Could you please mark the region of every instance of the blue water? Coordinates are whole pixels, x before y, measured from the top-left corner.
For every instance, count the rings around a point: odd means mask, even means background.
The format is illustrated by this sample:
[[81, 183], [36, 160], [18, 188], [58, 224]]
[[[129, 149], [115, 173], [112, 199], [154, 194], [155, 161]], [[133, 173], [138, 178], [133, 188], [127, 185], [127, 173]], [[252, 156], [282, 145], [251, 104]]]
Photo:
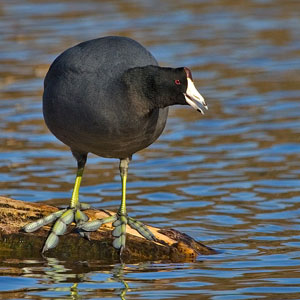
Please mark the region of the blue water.
[[[139, 41], [149, 49], [163, 66], [187, 66], [192, 70], [196, 85], [210, 107], [204, 117], [187, 107], [175, 107], [171, 109], [167, 127], [157, 142], [135, 155], [129, 169], [128, 192], [128, 210], [131, 216], [154, 226], [175, 228], [218, 250], [219, 254], [211, 256], [200, 256], [194, 263], [181, 263], [151, 262], [127, 265], [106, 265], [96, 260], [67, 262], [48, 257], [37, 260], [3, 259], [0, 264], [0, 299], [177, 299], [181, 298], [222, 300], [243, 299], [300, 299], [300, 100], [300, 58], [299, 19], [300, 2], [291, 0], [281, 1], [161, 1], [59, 1], [40, 1], [14, 0], [1, 3], [0, 34], [0, 177], [1, 195], [32, 202], [43, 201], [56, 205], [68, 205], [74, 181], [76, 164], [67, 147], [55, 139], [45, 126], [41, 111], [41, 98], [45, 73], [53, 59], [65, 49], [84, 40], [107, 35], [126, 35]], [[117, 210], [120, 200], [120, 186], [117, 160], [100, 158], [90, 154], [80, 192], [80, 198], [96, 207]]]

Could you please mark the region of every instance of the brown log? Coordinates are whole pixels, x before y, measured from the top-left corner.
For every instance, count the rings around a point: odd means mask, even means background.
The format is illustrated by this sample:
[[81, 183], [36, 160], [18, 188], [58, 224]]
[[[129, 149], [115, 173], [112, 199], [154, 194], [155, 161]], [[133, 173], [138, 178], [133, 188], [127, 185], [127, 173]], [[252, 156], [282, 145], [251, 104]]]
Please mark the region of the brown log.
[[[55, 207], [38, 203], [29, 203], [0, 196], [0, 258], [16, 258], [29, 259], [40, 258], [42, 248], [51, 226], [46, 226], [33, 233], [28, 233], [22, 232], [21, 228], [25, 225], [35, 220], [59, 210]], [[191, 261], [195, 260], [198, 255], [204, 255], [215, 254], [216, 251], [196, 241], [187, 235], [173, 229], [163, 229], [147, 226], [161, 243], [152, 242], [145, 239], [137, 232], [129, 227], [127, 227], [127, 236], [126, 247], [122, 255], [123, 261], [127, 262], [150, 261], [165, 261], [178, 262]], [[103, 225], [95, 232], [91, 233], [90, 241], [80, 237], [74, 230], [74, 226], [70, 226], [68, 234], [60, 237], [60, 241], [57, 247], [46, 252], [45, 256], [54, 257], [65, 260], [102, 260], [108, 263], [119, 261], [119, 257], [118, 253], [112, 246], [112, 225], [109, 223]], [[114, 212], [90, 209], [85, 211], [91, 220], [104, 218]]]

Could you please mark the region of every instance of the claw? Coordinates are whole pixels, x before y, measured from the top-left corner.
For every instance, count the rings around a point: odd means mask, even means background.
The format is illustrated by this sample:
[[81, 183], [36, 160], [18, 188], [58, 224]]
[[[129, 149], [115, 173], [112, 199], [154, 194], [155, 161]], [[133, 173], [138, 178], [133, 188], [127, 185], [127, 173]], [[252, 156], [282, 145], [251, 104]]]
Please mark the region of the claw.
[[134, 219], [130, 217], [128, 219], [128, 225], [132, 228], [139, 232], [142, 236], [151, 241], [155, 241], [156, 239], [152, 232], [141, 222]]
[[114, 237], [113, 244], [114, 248], [120, 251], [120, 256], [125, 248], [126, 240], [126, 226], [127, 224], [132, 228], [139, 232], [142, 236], [151, 241], [156, 241], [156, 237], [154, 235], [143, 223], [136, 220], [126, 215], [120, 215], [119, 213], [111, 217], [104, 219], [85, 223], [81, 228], [85, 230], [89, 229], [90, 230], [95, 229], [96, 225], [98, 229], [102, 225], [104, 220], [108, 220], [111, 221], [114, 228], [112, 232], [112, 236]]
[[119, 226], [121, 223], [122, 222], [118, 219], [114, 222], [113, 222], [112, 226], [115, 227]]
[[120, 251], [120, 257], [122, 253], [126, 243], [126, 226], [128, 222], [127, 220], [127, 216], [123, 215], [116, 214], [116, 216], [118, 219], [112, 224], [114, 228], [115, 227], [113, 231], [112, 232], [113, 238], [114, 236], [113, 246], [115, 249], [119, 249]]
[[87, 222], [89, 218], [86, 214], [78, 209], [77, 209], [75, 213], [75, 222], [78, 223], [83, 222]]
[[53, 248], [56, 247], [59, 241], [59, 239], [57, 235], [55, 233], [51, 232], [48, 237], [46, 241], [42, 250], [42, 254], [43, 253], [48, 250]]
[[64, 209], [51, 214], [47, 216], [37, 220], [37, 221], [30, 223], [26, 225], [22, 228], [24, 231], [28, 233], [33, 232], [44, 226], [49, 224], [49, 223], [53, 222], [59, 218], [63, 213], [67, 211], [67, 209]]
[[112, 235], [115, 237], [119, 237], [121, 236], [123, 231], [121, 230], [124, 229], [122, 225], [120, 226], [115, 227], [113, 231], [112, 230]]
[[77, 226], [78, 228], [89, 232], [94, 231], [95, 231], [103, 224], [102, 220], [93, 220], [95, 221], [88, 222], [81, 224], [80, 224]]
[[65, 223], [67, 225], [71, 224], [74, 220], [74, 213], [73, 209], [69, 209], [65, 212], [64, 212], [60, 219], [61, 219], [61, 221]]
[[86, 239], [90, 241], [90, 232], [86, 232], [82, 230], [79, 229], [78, 232], [81, 237]]
[[[89, 240], [91, 231], [95, 231], [103, 224], [111, 222], [114, 228], [112, 234], [114, 238], [113, 243], [114, 248], [120, 251], [120, 256], [125, 248], [126, 240], [126, 226], [127, 224], [132, 228], [139, 232], [142, 236], [151, 241], [155, 241], [157, 240], [153, 233], [141, 222], [125, 215], [116, 214], [103, 219], [88, 222], [88, 216], [79, 209], [70, 208], [56, 212], [23, 227], [23, 230], [27, 232], [32, 232], [56, 220], [56, 221], [46, 241], [42, 250], [42, 253], [57, 246], [59, 240], [59, 236], [65, 234], [68, 225], [75, 221], [76, 224], [77, 232], [83, 237]], [[80, 208], [88, 208], [88, 205], [81, 205]]]
[[[37, 230], [43, 226], [45, 225], [44, 219], [40, 219], [36, 221], [28, 224], [23, 227], [22, 229], [26, 232], [28, 233], [33, 232]], [[54, 220], [57, 218], [52, 219]]]
[[118, 237], [114, 239], [113, 243], [113, 247], [118, 250], [119, 248], [120, 250], [120, 254], [122, 253], [124, 248], [125, 248], [126, 240], [126, 231], [125, 233]]
[[103, 219], [96, 220], [89, 222], [84, 223], [77, 226], [79, 228], [86, 231], [95, 231], [103, 224], [112, 222], [116, 221], [117, 217], [118, 216], [114, 215]]
[[[37, 230], [43, 226], [55, 221], [56, 221], [50, 233], [47, 238], [43, 248], [42, 253], [57, 246], [59, 240], [59, 236], [64, 235], [67, 230], [68, 225], [75, 221], [78, 228], [88, 221], [88, 216], [83, 212], [78, 209], [72, 208], [67, 208], [69, 209], [64, 209], [51, 214], [36, 221], [26, 225], [22, 228], [26, 232], [33, 232]], [[78, 233], [83, 237], [89, 239], [89, 233], [79, 230]], [[82, 206], [85, 208], [88, 208], [87, 204]]]
[[67, 225], [63, 222], [61, 218], [57, 220], [54, 225], [52, 229], [52, 231], [55, 235], [60, 236], [58, 235], [62, 235], [66, 232], [67, 228]]
[[80, 203], [80, 210], [86, 210], [91, 208], [91, 205], [87, 203]]

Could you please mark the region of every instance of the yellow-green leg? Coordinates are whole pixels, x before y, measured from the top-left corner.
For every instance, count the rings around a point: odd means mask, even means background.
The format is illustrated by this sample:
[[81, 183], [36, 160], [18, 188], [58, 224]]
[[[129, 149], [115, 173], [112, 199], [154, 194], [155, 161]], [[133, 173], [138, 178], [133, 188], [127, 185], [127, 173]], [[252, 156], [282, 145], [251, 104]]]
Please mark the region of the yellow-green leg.
[[74, 186], [72, 195], [70, 204], [70, 208], [77, 208], [79, 204], [79, 191], [83, 174], [84, 169], [84, 165], [83, 167], [78, 168], [77, 172]]
[[[78, 225], [88, 221], [88, 217], [82, 210], [88, 209], [90, 205], [79, 202], [79, 190], [81, 182], [86, 161], [86, 155], [76, 155], [73, 153], [76, 158], [78, 162], [78, 165], [76, 177], [72, 195], [69, 208], [64, 209], [56, 212], [38, 220], [27, 225], [22, 228], [26, 232], [33, 232], [37, 230], [43, 226], [51, 223], [56, 221], [50, 232], [42, 250], [42, 253], [56, 246], [59, 240], [58, 236], [65, 234], [68, 225], [74, 222]], [[85, 235], [81, 233], [82, 236], [86, 236]]]
[[106, 218], [85, 223], [79, 228], [86, 231], [94, 231], [98, 229], [101, 225], [105, 223], [112, 222], [114, 229], [112, 233], [114, 238], [113, 245], [114, 248], [120, 251], [120, 256], [125, 247], [126, 241], [126, 226], [127, 224], [132, 228], [136, 230], [144, 237], [149, 240], [156, 241], [155, 237], [147, 227], [142, 223], [128, 216], [126, 210], [126, 185], [128, 172], [129, 158], [125, 158], [120, 160], [120, 166], [119, 166], [122, 185], [122, 198], [120, 206], [118, 211], [116, 215], [111, 216]]

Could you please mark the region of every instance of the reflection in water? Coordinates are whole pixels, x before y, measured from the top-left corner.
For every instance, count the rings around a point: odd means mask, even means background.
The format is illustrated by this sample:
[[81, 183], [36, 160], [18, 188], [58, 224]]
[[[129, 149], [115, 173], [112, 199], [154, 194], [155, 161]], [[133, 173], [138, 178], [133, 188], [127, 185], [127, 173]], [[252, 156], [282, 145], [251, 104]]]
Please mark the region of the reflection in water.
[[[79, 273], [73, 274], [69, 272], [74, 270], [65, 267], [63, 263], [55, 258], [45, 258], [47, 262], [47, 266], [45, 269], [45, 278], [47, 282], [52, 285], [60, 283], [71, 282], [75, 282], [69, 287], [63, 287], [51, 288], [52, 291], [61, 292], [70, 292], [71, 299], [82, 299], [80, 295], [81, 290], [80, 287], [80, 283], [90, 281], [90, 280], [86, 273]], [[113, 294], [119, 295], [120, 299], [124, 300], [129, 287], [125, 280], [126, 265], [124, 263], [113, 266], [109, 272], [106, 273], [110, 275], [103, 283], [117, 282], [122, 284], [122, 287], [113, 288]], [[87, 288], [82, 290], [87, 291]]]
[[[74, 281], [74, 284], [67, 287], [59, 287], [50, 289], [51, 291], [62, 292], [70, 292], [70, 299], [85, 299], [80, 295], [82, 291], [86, 292], [90, 291], [84, 287], [81, 291], [80, 283], [90, 281], [86, 273], [77, 273], [75, 274], [69, 273], [70, 269], [66, 268], [63, 263], [55, 258], [46, 258], [47, 263], [48, 267], [45, 268], [45, 278], [52, 286], [59, 283], [70, 282]], [[109, 272], [107, 272], [110, 276], [103, 283], [117, 282], [122, 284], [122, 287], [113, 288], [111, 293], [118, 295], [121, 300], [126, 300], [125, 296], [127, 291], [129, 287], [125, 280], [125, 275], [126, 265], [124, 263], [113, 266]]]
[[[77, 274], [66, 274], [67, 269], [63, 266], [62, 262], [61, 262], [54, 258], [46, 258], [47, 262], [49, 266], [49, 270], [44, 272], [49, 280], [52, 284], [56, 284], [61, 282], [65, 282], [74, 281], [75, 283], [68, 288], [55, 288], [51, 289], [52, 291], [63, 292], [70, 291], [70, 298], [75, 300], [83, 298], [80, 295], [81, 292], [80, 285], [81, 282], [85, 282], [89, 280], [85, 273]], [[124, 263], [113, 266], [109, 273], [111, 277], [106, 279], [104, 283], [115, 282], [121, 283], [122, 287], [113, 288], [112, 293], [119, 296], [121, 300], [126, 300], [125, 296], [127, 291], [129, 287], [124, 278], [126, 266]], [[88, 291], [87, 289], [83, 289], [84, 292]]]
[[74, 283], [71, 287], [70, 289], [71, 295], [70, 299], [71, 298], [73, 300], [83, 299], [79, 296], [78, 291], [78, 283]]
[[[149, 48], [163, 66], [190, 66], [197, 87], [209, 102], [209, 110], [204, 117], [182, 107], [172, 108], [165, 132], [155, 144], [136, 155], [131, 167], [128, 185], [128, 205], [132, 216], [150, 224], [160, 227], [174, 227], [221, 251], [213, 257], [200, 257], [201, 261], [191, 264], [166, 264], [157, 262], [146, 265], [128, 265], [121, 270], [120, 280], [125, 279], [130, 288], [125, 297], [136, 299], [176, 299], [184, 297], [219, 300], [264, 298], [273, 299], [299, 299], [300, 287], [300, 226], [300, 189], [299, 185], [300, 167], [300, 67], [299, 18], [300, 2], [292, 0], [252, 0], [236, 1], [232, 0], [128, 1], [42, 1], [16, 0], [0, 3], [0, 116], [0, 187], [3, 195], [29, 201], [47, 201], [55, 205], [68, 205], [74, 178], [75, 161], [71, 157], [67, 148], [56, 140], [45, 127], [41, 111], [41, 97], [45, 72], [57, 54], [80, 41], [111, 34], [125, 35], [137, 40]], [[15, 261], [2, 259], [0, 270], [0, 299], [70, 299], [72, 293], [85, 299], [119, 298], [125, 286], [112, 271], [115, 266], [106, 266], [99, 262], [53, 262]], [[100, 208], [117, 210], [120, 199], [120, 185], [117, 170], [118, 161], [105, 160], [91, 155], [81, 189], [81, 200]]]
[[[124, 263], [111, 266], [107, 266], [103, 265], [103, 261], [85, 262], [78, 262], [74, 264], [57, 260], [56, 258], [47, 258], [46, 256], [44, 261], [26, 261], [20, 263], [27, 265], [20, 270], [24, 278], [37, 278], [43, 287], [38, 287], [14, 289], [9, 293], [0, 291], [0, 299], [10, 299], [9, 294], [16, 296], [25, 293], [32, 296], [27, 299], [36, 299], [37, 295], [47, 293], [47, 299], [57, 299], [62, 295], [68, 299], [86, 299], [87, 294], [92, 298], [101, 295], [117, 295], [120, 299], [124, 300], [129, 287], [125, 279], [126, 272], [132, 270], [132, 267], [127, 267]], [[6, 261], [6, 271], [8, 275], [12, 269], [12, 265], [20, 265], [19, 261]], [[138, 269], [143, 270], [147, 264], [139, 264]]]
[[64, 266], [62, 262], [54, 258], [44, 257], [47, 262], [47, 267], [45, 268], [45, 272], [46, 278], [50, 281], [48, 282], [54, 283], [67, 282], [72, 281], [77, 283], [85, 280], [86, 279], [84, 275], [79, 273], [79, 274], [68, 273], [70, 269], [69, 269]]
[[119, 289], [116, 291], [119, 296], [120, 294], [120, 298], [123, 300], [125, 299], [126, 293], [129, 288], [129, 287], [124, 278], [124, 271], [126, 267], [124, 263], [115, 266], [112, 271], [113, 276], [112, 278], [117, 281], [123, 284], [124, 286], [123, 288]]

